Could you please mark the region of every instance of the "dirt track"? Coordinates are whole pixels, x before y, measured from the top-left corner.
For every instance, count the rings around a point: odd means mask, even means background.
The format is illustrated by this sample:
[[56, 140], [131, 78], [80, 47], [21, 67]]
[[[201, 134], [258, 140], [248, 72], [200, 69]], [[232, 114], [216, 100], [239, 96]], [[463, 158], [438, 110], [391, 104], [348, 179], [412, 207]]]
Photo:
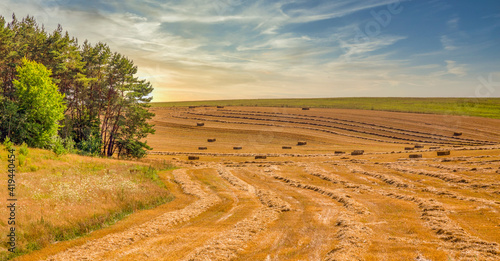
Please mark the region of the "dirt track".
[[[404, 114], [384, 113], [378, 121], [369, 115], [364, 117], [358, 112], [349, 120], [341, 112], [330, 116], [325, 112], [302, 112], [293, 109], [274, 111], [268, 108], [221, 110], [200, 108], [194, 111], [185, 109], [165, 110], [165, 114], [159, 113], [154, 120], [161, 126], [157, 135], [148, 141], [154, 146], [163, 143], [148, 160], [173, 161], [183, 168], [164, 174], [164, 180], [179, 188], [178, 198], [193, 198], [190, 203], [122, 231], [91, 240], [49, 256], [46, 260], [500, 260], [500, 160], [499, 135], [489, 126], [499, 122], [464, 117], [459, 125], [447, 126], [432, 115], [417, 115], [403, 125]], [[298, 129], [294, 127], [264, 128], [256, 123], [270, 123], [269, 119], [282, 120], [287, 117], [304, 123], [285, 123], [298, 126], [316, 124], [315, 119], [344, 123], [325, 122], [324, 130], [335, 129], [336, 134], [310, 129]], [[401, 145], [402, 139], [383, 137], [388, 133], [401, 138], [422, 139], [423, 149], [417, 149], [424, 157], [410, 160], [404, 147], [416, 144], [413, 140]], [[238, 116], [243, 113], [260, 119], [241, 119], [246, 125], [211, 121], [220, 117], [213, 115]], [[202, 152], [198, 161], [187, 161], [187, 155], [197, 153], [197, 146], [208, 146], [208, 152]], [[452, 151], [450, 156], [440, 157], [429, 146]], [[207, 127], [195, 127], [196, 120], [181, 117], [204, 117]], [[352, 156], [348, 153], [355, 149], [365, 149], [366, 155]], [[459, 138], [452, 138], [449, 134], [454, 129], [465, 133]], [[347, 124], [366, 133], [339, 129]], [[270, 155], [266, 160], [255, 160], [252, 155]], [[281, 152], [281, 146], [292, 144], [292, 151]], [[233, 152], [232, 146], [243, 145], [243, 152]], [[296, 146], [297, 140], [307, 140], [307, 146]], [[438, 125], [435, 129], [415, 121]], [[207, 144], [207, 138], [217, 138], [217, 142]], [[341, 150], [346, 153], [335, 155], [334, 150]]]

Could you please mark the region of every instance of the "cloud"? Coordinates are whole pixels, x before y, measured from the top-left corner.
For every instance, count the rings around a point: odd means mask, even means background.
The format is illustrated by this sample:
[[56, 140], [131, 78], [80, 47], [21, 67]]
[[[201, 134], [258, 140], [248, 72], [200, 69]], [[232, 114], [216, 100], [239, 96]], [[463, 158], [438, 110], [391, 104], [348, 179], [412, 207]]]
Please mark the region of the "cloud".
[[460, 18], [457, 17], [453, 18], [447, 21], [447, 25], [449, 29], [454, 30], [458, 30], [459, 23], [459, 19]]
[[347, 59], [351, 59], [353, 56], [357, 56], [369, 53], [391, 45], [401, 40], [408, 39], [404, 36], [383, 35], [375, 38], [368, 38], [362, 41], [354, 41], [346, 42], [341, 40], [340, 43], [341, 48], [345, 51], [345, 54], [341, 56]]
[[496, 14], [493, 14], [487, 15], [480, 17], [483, 19], [499, 18], [500, 18], [500, 13]]
[[446, 62], [447, 73], [462, 77], [467, 75], [467, 70], [465, 65], [461, 64], [457, 64], [457, 62], [455, 61], [449, 60], [444, 61]]
[[450, 51], [455, 50], [459, 47], [456, 47], [454, 42], [450, 37], [446, 35], [442, 35], [440, 39], [442, 45], [444, 49]]
[[260, 50], [267, 49], [281, 49], [294, 48], [306, 44], [312, 40], [312, 39], [306, 36], [297, 37], [290, 34], [282, 34], [284, 35], [277, 36], [269, 39], [265, 42], [261, 43], [257, 45], [249, 46], [238, 46], [237, 49], [239, 51]]
[[454, 7], [445, 0], [428, 0], [429, 4], [431, 4], [432, 8], [431, 7], [432, 12], [437, 12], [435, 13], [446, 11], [453, 8]]

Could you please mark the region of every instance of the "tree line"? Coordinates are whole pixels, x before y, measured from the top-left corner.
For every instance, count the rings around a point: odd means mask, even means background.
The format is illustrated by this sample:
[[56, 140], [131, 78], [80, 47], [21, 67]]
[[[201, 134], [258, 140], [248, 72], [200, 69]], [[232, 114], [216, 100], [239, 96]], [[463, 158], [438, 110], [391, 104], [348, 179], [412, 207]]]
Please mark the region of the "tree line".
[[52, 148], [59, 146], [74, 148], [83, 154], [93, 155], [143, 158], [150, 147], [142, 140], [154, 132], [153, 126], [147, 122], [155, 115], [149, 111], [153, 88], [150, 83], [134, 76], [137, 72], [137, 68], [130, 59], [116, 52], [112, 52], [107, 44], [99, 42], [93, 45], [86, 40], [80, 45], [77, 39], [64, 32], [60, 25], [52, 32], [47, 32], [43, 26], [38, 25], [34, 17], [29, 16], [19, 20], [13, 15], [11, 23], [7, 23], [4, 17], [0, 16], [0, 139], [8, 139], [17, 144], [25, 143], [31, 147]]

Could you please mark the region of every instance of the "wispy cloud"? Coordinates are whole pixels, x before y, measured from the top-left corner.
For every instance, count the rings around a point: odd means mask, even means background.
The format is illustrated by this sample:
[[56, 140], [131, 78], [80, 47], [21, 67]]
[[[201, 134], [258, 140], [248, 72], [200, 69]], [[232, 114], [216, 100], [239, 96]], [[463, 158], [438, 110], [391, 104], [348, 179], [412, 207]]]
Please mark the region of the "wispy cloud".
[[455, 61], [450, 60], [446, 60], [446, 67], [448, 71], [446, 71], [450, 74], [456, 75], [462, 77], [467, 75], [467, 70], [465, 65], [461, 64], [459, 64]]
[[353, 56], [357, 56], [369, 53], [370, 52], [378, 50], [385, 47], [390, 46], [399, 41], [408, 38], [404, 36], [398, 36], [384, 35], [364, 41], [352, 41], [348, 42], [341, 40], [340, 45], [343, 50], [345, 50], [345, 54], [341, 57], [347, 57], [352, 58]]
[[452, 51], [450, 50], [455, 50], [458, 48], [455, 45], [454, 41], [447, 35], [442, 35], [440, 39], [441, 43], [442, 44], [444, 49], [447, 50]]
[[459, 18], [457, 17], [455, 17], [447, 21], [447, 26], [452, 30], [458, 30], [459, 24]]
[[[401, 2], [401, 0], [384, 0], [374, 1], [344, 0], [339, 1], [325, 1], [311, 8], [311, 7], [304, 8], [304, 6], [298, 5], [298, 8], [290, 8], [290, 10], [284, 12], [292, 19], [291, 21], [295, 23], [302, 23], [322, 20], [341, 17], [357, 12], [364, 10], [370, 9], [381, 6], [387, 5], [392, 3]], [[302, 5], [305, 5], [304, 1]]]

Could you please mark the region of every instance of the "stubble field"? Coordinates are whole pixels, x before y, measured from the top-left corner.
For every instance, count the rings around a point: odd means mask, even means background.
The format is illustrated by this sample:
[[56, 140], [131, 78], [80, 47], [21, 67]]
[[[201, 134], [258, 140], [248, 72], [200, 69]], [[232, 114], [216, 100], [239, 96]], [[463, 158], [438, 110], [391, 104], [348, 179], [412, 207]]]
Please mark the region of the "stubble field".
[[[164, 173], [162, 178], [176, 198], [149, 216], [144, 215], [125, 226], [117, 224], [120, 228], [52, 251], [48, 249], [42, 259], [53, 260], [500, 260], [500, 120], [472, 117], [340, 109], [247, 107], [231, 107], [222, 108], [208, 107], [151, 108], [155, 113], [156, 134], [148, 138], [148, 144], [155, 148], [148, 157], [147, 161], [169, 161], [182, 168]], [[363, 155], [350, 155], [354, 150], [363, 150]], [[442, 151], [449, 151], [450, 155], [436, 156]], [[190, 161], [189, 156], [200, 157]], [[33, 255], [20, 258], [28, 260]]]

